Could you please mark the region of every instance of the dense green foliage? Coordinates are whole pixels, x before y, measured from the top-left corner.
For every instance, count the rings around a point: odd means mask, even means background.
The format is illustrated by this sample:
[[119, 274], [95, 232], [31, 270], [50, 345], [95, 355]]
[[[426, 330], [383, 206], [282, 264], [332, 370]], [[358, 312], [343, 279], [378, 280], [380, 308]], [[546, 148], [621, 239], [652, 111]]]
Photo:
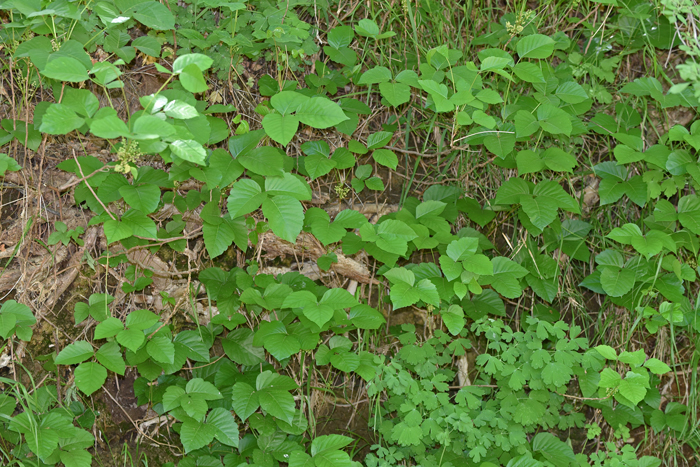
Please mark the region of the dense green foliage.
[[[617, 346], [598, 338], [587, 319], [565, 314], [561, 302], [588, 291], [616, 308], [648, 336], [683, 336], [692, 343], [700, 331], [697, 257], [700, 251], [700, 123], [651, 127], [655, 143], [649, 143], [649, 112], [698, 107], [697, 73], [688, 64], [680, 76], [694, 84], [665, 83], [653, 76], [617, 81], [621, 60], [641, 51], [667, 50], [678, 42], [672, 26], [698, 13], [697, 6], [662, 0], [663, 11], [647, 1], [593, 1], [585, 6], [607, 16], [612, 31], [553, 31], [522, 3], [484, 28], [465, 51], [449, 41], [389, 57], [392, 42], [407, 41], [368, 11], [337, 19], [339, 5], [308, 1], [186, 2], [111, 0], [91, 2], [6, 0], [2, 5], [3, 68], [27, 94], [41, 86], [53, 90], [54, 102], [35, 102], [32, 123], [3, 118], [0, 143], [37, 150], [48, 135], [109, 140], [110, 161], [86, 153], [65, 159], [57, 167], [75, 175], [74, 201], [90, 213], [89, 226], [102, 226], [108, 248], [95, 262], [108, 269], [130, 262], [126, 250], [187, 252], [190, 241], [200, 236], [212, 261], [235, 249], [246, 252], [246, 267], [222, 268], [214, 262], [191, 278], [190, 301], [200, 293], [192, 278], [205, 286], [209, 319], [181, 328], [149, 309], [133, 309], [121, 320], [111, 305], [115, 297], [103, 289], [74, 306], [74, 321], [89, 330], [49, 359], [44, 368], [72, 367], [75, 387], [86, 397], [98, 393], [109, 376], [136, 367], [135, 395], [161, 416], [171, 416], [183, 452], [177, 466], [458, 466], [658, 466], [662, 460], [636, 451], [629, 432], [638, 428], [698, 448], [695, 408], [668, 399], [661, 386], [682, 366], [630, 339]], [[91, 466], [95, 414], [81, 402], [61, 403], [54, 384], [35, 388], [3, 377], [6, 389], [0, 397], [0, 446], [7, 465]], [[308, 233], [325, 249], [316, 266], [331, 271], [338, 260], [364, 251], [374, 266], [379, 300], [353, 288], [330, 287], [296, 272], [260, 274], [259, 237], [269, 231], [286, 243]], [[365, 386], [372, 403], [371, 427], [377, 439], [365, 459], [354, 455], [355, 438], [338, 434], [317, 435], [311, 409], [313, 373], [322, 367]], [[435, 182], [423, 191], [406, 186], [396, 211], [371, 221], [355, 209], [342, 209], [336, 214], [312, 205], [314, 181], [327, 180], [339, 205], [344, 197], [382, 193], [415, 153], [433, 166]], [[242, 92], [256, 92], [255, 117], [213, 99], [212, 82], [243, 72], [243, 62], [262, 59], [276, 65], [277, 74], [242, 83]], [[137, 54], [165, 77], [159, 92], [139, 97], [140, 107], [123, 116], [113, 103]], [[0, 310], [0, 338], [30, 341], [36, 319], [28, 305], [7, 299]], [[426, 317], [426, 333], [407, 323], [382, 336], [388, 309], [418, 308]], [[154, 272], [132, 263], [120, 291], [134, 294], [152, 285]], [[81, 244], [84, 231], [57, 221], [46, 244]], [[427, 0], [418, 7], [399, 1], [407, 23], [431, 16], [438, 4]], [[440, 161], [455, 165], [477, 184], [441, 182]], [[598, 179], [599, 206], [587, 205], [580, 180], [586, 175]], [[598, 447], [584, 451], [568, 439], [572, 430], [585, 430]], [[0, 175], [22, 169], [12, 157], [0, 153]], [[408, 151], [411, 132], [421, 130], [425, 145]], [[594, 143], [609, 155], [585, 158], [583, 149]], [[377, 112], [386, 115], [379, 125], [362, 123]], [[201, 219], [201, 229], [187, 230], [192, 215]], [[506, 237], [507, 246], [494, 244], [494, 229]], [[428, 135], [440, 135], [432, 159]], [[378, 339], [388, 339], [392, 350], [379, 351]], [[580, 284], [569, 284], [572, 268], [580, 273]], [[163, 301], [176, 311], [175, 299], [163, 293]], [[167, 220], [158, 214], [172, 206]]]

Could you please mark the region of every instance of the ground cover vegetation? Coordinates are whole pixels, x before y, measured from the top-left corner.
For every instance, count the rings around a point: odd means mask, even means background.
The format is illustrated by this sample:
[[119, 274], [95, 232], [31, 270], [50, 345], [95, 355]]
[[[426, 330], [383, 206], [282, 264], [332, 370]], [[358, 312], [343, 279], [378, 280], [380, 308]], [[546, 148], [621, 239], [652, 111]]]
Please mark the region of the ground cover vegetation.
[[698, 368], [700, 215], [698, 5], [690, 0], [467, 1], [205, 0], [5, 0], [0, 3], [0, 339], [0, 454], [3, 466], [108, 465], [351, 467], [356, 466], [696, 466], [700, 450]]

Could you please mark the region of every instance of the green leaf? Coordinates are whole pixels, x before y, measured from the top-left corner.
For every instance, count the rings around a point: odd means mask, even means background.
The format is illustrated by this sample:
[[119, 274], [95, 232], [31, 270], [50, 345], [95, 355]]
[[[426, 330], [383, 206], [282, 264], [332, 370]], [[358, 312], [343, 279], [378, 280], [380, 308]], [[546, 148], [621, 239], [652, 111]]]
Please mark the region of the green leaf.
[[301, 350], [301, 345], [297, 337], [284, 333], [276, 333], [265, 336], [264, 347], [274, 357], [279, 361], [281, 361], [295, 354]]
[[440, 297], [437, 290], [436, 286], [429, 279], [423, 279], [415, 285], [415, 288], [418, 293], [421, 300], [426, 303], [431, 304], [435, 306], [439, 306], [440, 301]]
[[464, 237], [453, 241], [447, 246], [446, 253], [453, 261], [462, 261], [468, 258], [472, 255], [475, 254], [478, 248], [478, 239], [471, 237]]
[[0, 176], [4, 176], [6, 171], [19, 171], [22, 167], [11, 157], [4, 153], [0, 153]]
[[185, 389], [187, 393], [191, 395], [195, 394], [205, 400], [217, 400], [222, 398], [222, 396], [218, 389], [212, 384], [206, 381], [201, 378], [194, 378], [188, 382]]
[[464, 327], [465, 323], [464, 314], [462, 307], [455, 305], [450, 305], [448, 309], [441, 312], [441, 316], [445, 325], [450, 333], [455, 336], [459, 334]]
[[163, 111], [168, 117], [185, 120], [197, 117], [200, 115], [194, 106], [191, 105], [179, 100], [174, 100], [167, 103], [163, 109]]
[[298, 118], [293, 115], [282, 115], [278, 113], [270, 113], [263, 118], [262, 125], [267, 135], [273, 140], [285, 146], [286, 146], [290, 143], [297, 131], [300, 123]]
[[484, 145], [488, 150], [502, 159], [505, 159], [514, 149], [516, 140], [515, 135], [507, 133], [500, 133], [496, 135], [488, 135], [484, 140]]
[[279, 195], [264, 200], [262, 204], [263, 213], [268, 220], [271, 229], [277, 236], [291, 243], [295, 243], [298, 236], [303, 226], [304, 215], [303, 208], [300, 202], [296, 199], [286, 195]]
[[138, 50], [148, 56], [157, 58], [160, 57], [161, 45], [158, 40], [151, 36], [146, 35], [137, 38], [132, 41], [131, 45]]
[[96, 136], [107, 139], [112, 139], [120, 137], [128, 137], [130, 133], [125, 123], [115, 114], [109, 114], [99, 119], [95, 119], [89, 123], [90, 131]]
[[203, 222], [203, 237], [207, 251], [212, 258], [218, 257], [226, 251], [235, 240], [240, 249], [245, 250], [239, 243], [243, 243], [243, 246], [247, 247], [247, 229], [243, 223], [233, 220], [227, 218], [223, 218], [223, 222], [217, 225], [207, 223]]
[[635, 282], [635, 273], [633, 270], [614, 267], [603, 267], [601, 271], [600, 281], [604, 291], [612, 297], [621, 297], [631, 290]]
[[132, 329], [127, 329], [122, 331], [121, 331], [116, 335], [116, 339], [118, 343], [135, 353], [139, 349], [146, 339], [143, 331]]
[[573, 129], [569, 115], [564, 111], [552, 105], [546, 104], [538, 106], [537, 113], [537, 118], [543, 130], [551, 134], [563, 134], [567, 136], [570, 136]]
[[571, 379], [571, 367], [557, 361], [553, 361], [544, 366], [542, 373], [542, 380], [546, 383], [558, 387], [566, 385]]
[[320, 327], [323, 327], [333, 316], [334, 312], [334, 308], [327, 304], [321, 304], [311, 303], [313, 304], [308, 304], [303, 307], [303, 312], [304, 316], [314, 323]]
[[[0, 338], [9, 339], [12, 333], [19, 328], [26, 327], [29, 335], [20, 337], [22, 340], [30, 340], [32, 332], [30, 326], [36, 325], [36, 319], [29, 307], [14, 300], [7, 300], [0, 309]], [[28, 337], [28, 339], [23, 338]]]
[[93, 356], [94, 350], [88, 341], [77, 341], [76, 343], [70, 344], [60, 352], [55, 359], [55, 363], [61, 365], [70, 365], [84, 362], [84, 361]]
[[266, 176], [282, 176], [284, 173], [284, 153], [280, 150], [271, 146], [263, 146], [254, 149], [238, 157], [237, 160], [248, 170], [259, 175]]
[[346, 373], [354, 371], [359, 367], [360, 363], [360, 359], [359, 355], [351, 352], [345, 351], [339, 351], [331, 355], [330, 361], [333, 367]]
[[104, 231], [108, 244], [110, 244], [121, 240], [130, 237], [134, 234], [132, 227], [128, 223], [122, 222], [115, 220], [108, 220], [104, 222], [103, 227]]
[[311, 200], [312, 196], [311, 189], [303, 178], [285, 172], [282, 177], [270, 176], [265, 179], [265, 190], [268, 195], [287, 195], [301, 201], [304, 200]]
[[42, 117], [40, 129], [41, 132], [53, 135], [61, 135], [69, 133], [74, 130], [79, 128], [84, 125], [85, 119], [81, 118], [72, 110], [68, 106], [61, 104], [51, 104]]
[[259, 397], [254, 388], [247, 384], [242, 382], [237, 382], [232, 389], [232, 403], [234, 411], [243, 422], [259, 408]]
[[233, 184], [227, 202], [227, 208], [232, 218], [235, 218], [247, 214], [259, 208], [262, 202], [267, 198], [267, 194], [263, 192], [260, 186], [255, 181], [248, 179], [243, 179]]
[[577, 164], [576, 158], [570, 154], [555, 146], [552, 146], [544, 151], [540, 156], [545, 165], [552, 171], [561, 172], [567, 172], [572, 173], [573, 169]]
[[363, 304], [357, 306], [352, 308], [348, 314], [348, 317], [351, 321], [353, 325], [361, 329], [377, 329], [386, 323], [384, 316], [380, 312], [373, 308]]
[[655, 358], [650, 358], [644, 363], [644, 367], [648, 368], [651, 372], [658, 375], [662, 375], [667, 373], [671, 371], [671, 369], [668, 365], [661, 361]]
[[334, 168], [337, 166], [337, 162], [320, 154], [312, 154], [304, 159], [304, 164], [309, 177], [313, 180], [329, 173]]
[[147, 1], [142, 3], [138, 3], [133, 7], [133, 17], [147, 27], [156, 30], [171, 30], [175, 28], [175, 21], [173, 15], [167, 7], [156, 1]]
[[211, 410], [207, 417], [207, 424], [213, 426], [215, 429], [215, 437], [223, 444], [237, 448], [239, 444], [239, 433], [238, 426], [231, 412], [221, 407], [216, 407]]
[[555, 91], [554, 95], [565, 102], [572, 104], [578, 104], [588, 99], [589, 99], [588, 95], [581, 85], [573, 81], [569, 81], [559, 85]]
[[108, 369], [120, 375], [124, 375], [126, 367], [121, 352], [120, 345], [113, 341], [105, 344], [95, 353], [97, 360]]
[[678, 201], [678, 219], [682, 226], [686, 228], [696, 235], [700, 235], [700, 198], [696, 195], [690, 195], [684, 196]]
[[381, 94], [391, 106], [396, 107], [410, 101], [411, 95], [411, 89], [407, 84], [398, 83], [383, 82], [379, 84], [379, 89]]
[[126, 321], [126, 325], [129, 329], [140, 330], [144, 330], [148, 329], [153, 326], [157, 323], [159, 319], [157, 315], [150, 311], [145, 309], [138, 309], [133, 311], [127, 316]]
[[128, 185], [122, 186], [119, 190], [119, 192], [127, 203], [133, 208], [138, 210], [146, 214], [150, 214], [156, 210], [160, 202], [161, 191], [157, 185], [149, 184], [144, 184], [138, 186]]
[[90, 395], [102, 387], [107, 377], [107, 370], [100, 364], [93, 362], [87, 362], [79, 365], [75, 370], [74, 374], [76, 386], [86, 395]]
[[463, 269], [461, 262], [457, 262], [452, 259], [448, 256], [443, 255], [439, 257], [439, 262], [446, 279], [449, 281], [452, 281], [461, 276]]
[[491, 261], [487, 256], [480, 254], [475, 254], [464, 261], [462, 264], [465, 270], [480, 275], [493, 275], [493, 265]]
[[140, 211], [133, 209], [129, 209], [122, 217], [122, 223], [127, 224], [131, 229], [134, 235], [144, 237], [153, 238], [157, 237], [157, 228], [154, 221]]
[[512, 177], [507, 180], [499, 187], [495, 201], [496, 204], [503, 204], [508, 205], [520, 203], [521, 198], [525, 195], [530, 195], [530, 189], [526, 181], [520, 178]]
[[514, 123], [516, 131], [516, 135], [518, 138], [531, 135], [535, 133], [540, 127], [536, 117], [529, 112], [522, 110], [518, 110], [515, 115]]
[[631, 402], [635, 406], [643, 400], [646, 394], [647, 390], [644, 385], [645, 378], [635, 373], [628, 372], [626, 378], [621, 381], [619, 387], [619, 393]]
[[173, 62], [172, 71], [176, 74], [182, 72], [188, 66], [193, 64], [202, 72], [207, 70], [213, 65], [213, 59], [204, 54], [196, 53], [192, 53], [180, 56]]
[[222, 340], [222, 345], [227, 356], [236, 363], [243, 365], [256, 365], [264, 362], [265, 353], [263, 348], [253, 346], [253, 332], [249, 329], [242, 328], [236, 329], [228, 334], [226, 338]]
[[300, 122], [318, 129], [325, 129], [336, 125], [349, 119], [342, 110], [339, 105], [323, 97], [315, 97], [302, 104], [297, 111], [296, 115]]
[[142, 115], [133, 123], [133, 130], [136, 136], [137, 134], [139, 139], [151, 139], [173, 135], [176, 131], [174, 126], [155, 116], [149, 115]]
[[280, 114], [285, 115], [297, 111], [299, 107], [309, 100], [309, 97], [294, 91], [282, 91], [272, 96], [270, 103], [273, 108], [277, 110]]
[[539, 453], [548, 461], [557, 466], [567, 466], [578, 462], [571, 447], [550, 433], [543, 432], [536, 434], [532, 441], [532, 450]]
[[545, 167], [545, 163], [538, 154], [530, 150], [522, 150], [517, 153], [516, 158], [516, 162], [519, 175], [531, 173], [536, 173], [542, 171]]
[[648, 259], [656, 255], [661, 252], [664, 246], [664, 240], [670, 240], [671, 244], [675, 247], [675, 242], [668, 237], [668, 235], [663, 232], [653, 230], [649, 232], [646, 236], [636, 236], [631, 239], [631, 243], [635, 250], [646, 257]]
[[193, 140], [178, 140], [169, 144], [172, 153], [184, 161], [191, 162], [198, 165], [204, 165], [206, 158], [206, 152], [201, 144]]
[[59, 450], [59, 456], [61, 461], [65, 467], [90, 467], [92, 464], [92, 454], [82, 449], [74, 449], [69, 451], [63, 450]]
[[372, 154], [373, 159], [379, 164], [392, 169], [392, 170], [396, 170], [398, 163], [398, 159], [394, 152], [390, 150], [386, 149], [376, 149]]
[[198, 422], [202, 422], [207, 411], [208, 405], [205, 399], [196, 395], [192, 395], [184, 394], [179, 399], [180, 405], [187, 415], [188, 416], [194, 419]]
[[390, 296], [394, 309], [403, 308], [415, 304], [420, 300], [420, 296], [417, 290], [408, 284], [402, 282], [393, 285], [390, 290]]
[[383, 66], [375, 66], [374, 68], [368, 69], [366, 72], [365, 71], [357, 82], [358, 85], [365, 85], [381, 83], [385, 83], [391, 80], [392, 76], [391, 71], [387, 68]]
[[292, 423], [294, 417], [295, 407], [295, 402], [293, 396], [288, 392], [284, 390], [269, 387], [257, 392], [257, 393], [261, 408], [275, 417], [285, 421], [290, 424]]
[[615, 350], [611, 347], [606, 345], [599, 345], [595, 347], [595, 350], [606, 359], [616, 361], [617, 359], [617, 354]]
[[618, 360], [629, 365], [633, 367], [637, 367], [641, 365], [645, 362], [646, 356], [644, 350], [640, 349], [632, 352], [630, 351], [624, 351], [619, 355]]
[[516, 50], [521, 59], [528, 58], [534, 58], [541, 59], [548, 58], [553, 53], [555, 41], [549, 37], [539, 34], [533, 34], [531, 35], [520, 38], [516, 46]]
[[78, 82], [87, 81], [89, 78], [86, 68], [81, 62], [74, 58], [65, 56], [60, 56], [48, 62], [44, 68], [44, 69], [39, 72], [46, 77], [60, 81], [73, 82]]
[[520, 296], [522, 292], [518, 279], [528, 274], [527, 270], [510, 259], [503, 257], [496, 257], [492, 259], [494, 275], [490, 276], [482, 276], [479, 280], [479, 284], [486, 285], [491, 285], [500, 294], [508, 298], [516, 298]]
[[521, 205], [524, 211], [528, 216], [533, 225], [539, 229], [542, 230], [554, 221], [557, 217], [557, 202], [547, 197], [540, 196], [534, 197], [527, 197], [523, 196], [521, 199]]
[[542, 71], [538, 66], [533, 63], [523, 61], [519, 61], [512, 69], [516, 76], [522, 80], [531, 83], [546, 83]]
[[165, 411], [169, 411], [181, 406], [182, 397], [185, 393], [184, 389], [178, 386], [168, 386], [164, 393], [162, 398], [163, 408]]
[[180, 433], [180, 438], [186, 453], [202, 448], [212, 442], [217, 432], [214, 426], [196, 421], [192, 420], [186, 420], [182, 425]]
[[321, 304], [328, 304], [334, 309], [342, 309], [355, 307], [359, 304], [356, 298], [343, 288], [333, 288], [326, 291], [319, 302]]
[[367, 188], [371, 190], [378, 191], [384, 191], [385, 187], [383, 182], [380, 177], [374, 176], [369, 178], [364, 182]]
[[172, 364], [174, 363], [175, 351], [174, 345], [169, 338], [162, 336], [155, 336], [147, 343], [147, 351], [153, 360], [163, 363]]
[[350, 444], [353, 440], [352, 438], [341, 435], [322, 435], [314, 438], [311, 444], [310, 454], [314, 457], [323, 452], [339, 450]]
[[600, 374], [600, 379], [597, 385], [602, 388], [614, 388], [618, 387], [621, 381], [621, 376], [615, 371], [609, 368], [604, 368]]

